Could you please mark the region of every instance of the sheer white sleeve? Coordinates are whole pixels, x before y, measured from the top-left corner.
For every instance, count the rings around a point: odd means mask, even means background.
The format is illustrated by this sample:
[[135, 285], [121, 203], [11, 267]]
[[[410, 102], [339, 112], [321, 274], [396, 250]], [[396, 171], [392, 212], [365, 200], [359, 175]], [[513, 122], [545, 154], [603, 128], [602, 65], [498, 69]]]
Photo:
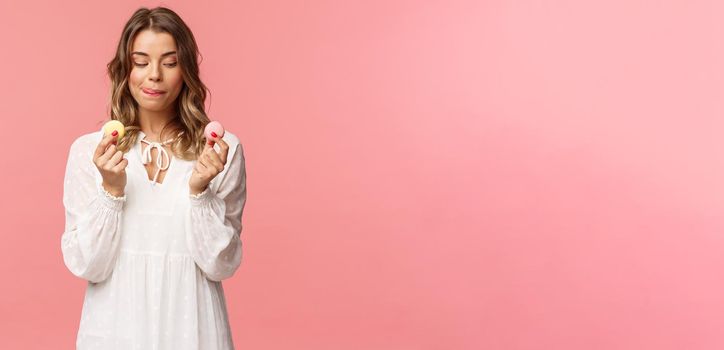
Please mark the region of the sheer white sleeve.
[[244, 155], [242, 145], [238, 142], [229, 153], [231, 160], [227, 163], [228, 169], [219, 186], [217, 191], [213, 190], [211, 184], [201, 193], [194, 195], [189, 194], [190, 203], [185, 222], [187, 242], [188, 247], [196, 263], [208, 280], [219, 281], [231, 277], [239, 267], [242, 257], [242, 243], [240, 237], [242, 229], [242, 215], [246, 200], [246, 176]]
[[70, 150], [65, 171], [63, 201], [65, 209], [65, 229], [61, 239], [61, 245], [64, 262], [68, 269], [76, 276], [95, 283], [105, 280], [112, 272], [115, 261], [120, 240], [123, 206], [126, 200], [126, 196], [116, 197], [107, 192], [96, 178], [94, 172], [98, 171], [92, 161], [92, 157], [95, 145], [92, 138], [78, 138], [72, 144]]

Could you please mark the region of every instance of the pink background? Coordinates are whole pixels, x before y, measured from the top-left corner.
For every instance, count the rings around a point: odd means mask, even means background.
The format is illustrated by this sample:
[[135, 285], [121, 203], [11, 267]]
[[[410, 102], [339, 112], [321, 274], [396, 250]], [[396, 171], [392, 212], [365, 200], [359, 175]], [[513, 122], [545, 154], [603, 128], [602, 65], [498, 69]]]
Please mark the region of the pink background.
[[[724, 349], [724, 187], [722, 86], [724, 79], [724, 4], [714, 1], [329, 1], [165, 2], [192, 27], [203, 55], [202, 77], [212, 92], [209, 114], [241, 138], [247, 159], [248, 200], [244, 218], [244, 260], [236, 275], [225, 282], [234, 339], [238, 349]], [[108, 82], [104, 72], [126, 20], [139, 5], [156, 6], [157, 2], [2, 2], [0, 7], [2, 151], [0, 275], [0, 344], [7, 349], [73, 349], [86, 284], [64, 267], [59, 243], [63, 228], [62, 179], [69, 145], [78, 135], [99, 129], [106, 110]]]

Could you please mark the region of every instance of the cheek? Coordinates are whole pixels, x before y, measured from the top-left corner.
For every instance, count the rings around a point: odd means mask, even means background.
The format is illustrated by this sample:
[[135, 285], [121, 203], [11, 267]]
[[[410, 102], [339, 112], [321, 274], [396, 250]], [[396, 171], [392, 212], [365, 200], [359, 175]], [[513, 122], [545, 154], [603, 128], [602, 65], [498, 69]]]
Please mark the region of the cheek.
[[166, 81], [168, 89], [173, 92], [169, 95], [174, 99], [179, 95], [183, 87], [183, 79], [181, 75], [175, 75], [171, 76], [168, 76], [167, 80]]
[[133, 69], [130, 74], [129, 77], [129, 81], [130, 85], [135, 86], [137, 86], [143, 81], [141, 73], [137, 70]]
[[179, 91], [181, 88], [183, 84], [183, 78], [181, 74], [180, 73], [176, 73], [170, 77], [170, 81], [169, 81], [174, 88], [174, 90]]

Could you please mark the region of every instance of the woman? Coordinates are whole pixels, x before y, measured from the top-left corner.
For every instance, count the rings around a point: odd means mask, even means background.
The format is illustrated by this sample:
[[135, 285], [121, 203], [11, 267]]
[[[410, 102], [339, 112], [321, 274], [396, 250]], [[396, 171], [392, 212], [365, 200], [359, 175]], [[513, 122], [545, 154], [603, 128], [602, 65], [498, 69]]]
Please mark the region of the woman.
[[242, 146], [236, 136], [228, 132], [205, 141], [204, 127], [210, 122], [204, 111], [206, 88], [199, 78], [197, 59], [198, 50], [192, 33], [178, 15], [166, 8], [138, 9], [125, 25], [115, 56], [107, 66], [111, 82], [111, 118], [126, 124], [126, 135], [119, 140], [117, 132], [104, 136], [102, 131], [88, 133], [77, 138], [71, 145], [66, 169], [63, 201], [66, 211], [66, 223], [61, 242], [64, 263], [73, 274], [88, 281], [77, 340], [77, 349], [234, 349], [221, 281], [232, 276], [240, 264], [242, 255], [241, 218], [246, 199], [246, 176]]

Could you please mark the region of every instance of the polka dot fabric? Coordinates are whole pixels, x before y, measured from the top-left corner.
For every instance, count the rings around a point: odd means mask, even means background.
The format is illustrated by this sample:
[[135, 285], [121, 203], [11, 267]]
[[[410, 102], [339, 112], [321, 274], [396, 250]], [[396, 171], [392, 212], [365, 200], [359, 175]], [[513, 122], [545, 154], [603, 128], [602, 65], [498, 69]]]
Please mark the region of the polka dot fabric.
[[76, 349], [144, 349], [205, 350], [234, 349], [222, 281], [232, 276], [240, 265], [242, 255], [241, 220], [246, 198], [246, 178], [243, 150], [237, 137], [227, 131], [223, 138], [230, 146], [227, 164], [204, 192], [194, 195], [189, 194], [188, 183], [195, 162], [173, 158], [161, 184], [150, 180], [141, 160], [143, 132], [136, 143], [125, 156], [128, 160], [126, 189], [123, 197], [115, 197], [103, 189], [101, 176], [92, 161], [93, 152], [103, 136], [102, 131], [81, 135], [71, 145], [65, 173], [63, 201], [66, 218], [61, 244], [64, 263], [73, 275], [88, 281], [76, 341]]

